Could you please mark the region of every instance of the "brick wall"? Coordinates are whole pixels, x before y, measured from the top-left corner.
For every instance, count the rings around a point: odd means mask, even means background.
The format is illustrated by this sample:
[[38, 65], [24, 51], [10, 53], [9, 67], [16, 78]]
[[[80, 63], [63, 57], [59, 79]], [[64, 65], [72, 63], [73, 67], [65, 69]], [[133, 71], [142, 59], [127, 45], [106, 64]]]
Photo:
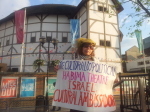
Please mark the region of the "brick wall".
[[[20, 106], [21, 104], [21, 102], [21, 101], [20, 102], [20, 103], [15, 100], [18, 100], [33, 100], [29, 102], [31, 103], [25, 102], [27, 103], [23, 104], [22, 105], [28, 105], [28, 103], [30, 106], [33, 105], [34, 107], [35, 103], [36, 96], [41, 95], [44, 95], [44, 91], [45, 87], [44, 88], [45, 84], [45, 77], [47, 77], [47, 73], [28, 73], [12, 72], [4, 72], [2, 73], [1, 71], [0, 76], [0, 82], [3, 76], [14, 77], [18, 77], [18, 91], [17, 98], [8, 98], [0, 99], [0, 101], [7, 101], [9, 104], [13, 102], [15, 104], [13, 104], [15, 107]], [[36, 77], [36, 95], [35, 97], [30, 97], [20, 98], [20, 89], [21, 77]], [[52, 72], [48, 74], [48, 77], [56, 77], [56, 73], [54, 72]], [[51, 104], [52, 97], [49, 97], [50, 102]], [[12, 101], [16, 101], [16, 105], [14, 102]], [[1, 109], [2, 104], [0, 107]], [[1, 82], [0, 85], [1, 87]]]

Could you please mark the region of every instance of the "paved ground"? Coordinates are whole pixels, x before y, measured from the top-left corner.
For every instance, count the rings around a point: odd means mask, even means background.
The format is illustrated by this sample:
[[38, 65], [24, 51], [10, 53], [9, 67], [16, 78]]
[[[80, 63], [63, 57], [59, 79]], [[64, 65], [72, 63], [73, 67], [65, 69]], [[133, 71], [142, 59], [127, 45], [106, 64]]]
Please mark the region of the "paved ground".
[[[4, 109], [2, 109], [4, 110], [0, 109], [0, 112], [45, 112], [47, 111], [44, 111], [44, 108], [40, 109], [38, 109], [35, 111], [35, 108], [12, 108], [8, 110]], [[117, 108], [116, 111], [113, 112], [120, 112], [120, 101], [119, 96], [114, 98], [116, 99], [116, 104]], [[61, 108], [61, 111], [51, 111], [52, 107], [51, 105], [49, 108], [50, 111], [48, 112], [69, 112], [69, 109], [63, 108]], [[126, 112], [130, 112], [132, 111], [126, 110], [123, 111]], [[57, 108], [56, 107], [56, 109], [57, 109]]]

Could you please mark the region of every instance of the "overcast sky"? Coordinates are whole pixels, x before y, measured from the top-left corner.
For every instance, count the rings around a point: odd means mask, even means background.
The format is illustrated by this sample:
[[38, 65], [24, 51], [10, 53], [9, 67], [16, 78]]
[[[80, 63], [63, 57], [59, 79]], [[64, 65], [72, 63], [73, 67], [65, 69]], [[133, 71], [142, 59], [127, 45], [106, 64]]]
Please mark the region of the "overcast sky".
[[[78, 5], [81, 0], [0, 0], [0, 19], [1, 19], [7, 16], [11, 13], [24, 7], [35, 5], [44, 4], [65, 4], [74, 5]], [[137, 41], [134, 35], [131, 39], [131, 37], [127, 37], [126, 35], [128, 32], [128, 31], [126, 27], [127, 27], [135, 21], [135, 19], [131, 18], [129, 18], [126, 22], [124, 27], [122, 28], [121, 29], [122, 32], [124, 36], [122, 41], [121, 44], [121, 50], [123, 55], [124, 53], [124, 52], [130, 48], [135, 45], [137, 46]], [[123, 25], [122, 24], [123, 19], [127, 17], [128, 12], [132, 12], [132, 11], [130, 7], [130, 3], [128, 4], [123, 5], [124, 9], [124, 11], [122, 11], [119, 15], [119, 26]], [[149, 36], [150, 23], [149, 23], [146, 21], [144, 26], [141, 28], [142, 32], [143, 38], [145, 38]]]

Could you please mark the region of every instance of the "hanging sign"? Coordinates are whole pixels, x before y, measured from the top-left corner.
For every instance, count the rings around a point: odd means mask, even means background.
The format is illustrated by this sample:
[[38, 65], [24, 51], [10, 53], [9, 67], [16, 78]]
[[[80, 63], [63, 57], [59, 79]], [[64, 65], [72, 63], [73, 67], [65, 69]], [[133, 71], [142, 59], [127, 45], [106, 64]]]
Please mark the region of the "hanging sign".
[[18, 85], [17, 87], [18, 83], [18, 77], [2, 77], [1, 82], [0, 94], [0, 98], [16, 98], [17, 96], [17, 91]]
[[35, 95], [35, 91], [36, 85], [35, 87], [36, 83], [36, 78], [34, 77], [22, 77], [21, 80], [20, 94], [20, 97], [34, 97]]

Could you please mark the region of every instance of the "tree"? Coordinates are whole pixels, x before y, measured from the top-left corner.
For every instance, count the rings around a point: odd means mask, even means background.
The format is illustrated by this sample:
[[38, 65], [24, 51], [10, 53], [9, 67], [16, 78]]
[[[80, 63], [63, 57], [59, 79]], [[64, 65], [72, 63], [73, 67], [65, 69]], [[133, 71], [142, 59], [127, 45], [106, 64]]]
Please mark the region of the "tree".
[[126, 16], [128, 16], [125, 20], [124, 18], [123, 25], [120, 27], [123, 27], [124, 26], [126, 21], [127, 21], [129, 17], [134, 18], [136, 18], [135, 23], [129, 26], [128, 29], [129, 30], [128, 35], [132, 36], [134, 33], [133, 29], [138, 29], [143, 25], [144, 21], [150, 22], [150, 20], [148, 20], [150, 17], [150, 7], [149, 9], [150, 4], [150, 0], [120, 0], [121, 4], [124, 4], [130, 2], [132, 5], [132, 7], [130, 8], [134, 9], [135, 12], [133, 13], [131, 13]]

